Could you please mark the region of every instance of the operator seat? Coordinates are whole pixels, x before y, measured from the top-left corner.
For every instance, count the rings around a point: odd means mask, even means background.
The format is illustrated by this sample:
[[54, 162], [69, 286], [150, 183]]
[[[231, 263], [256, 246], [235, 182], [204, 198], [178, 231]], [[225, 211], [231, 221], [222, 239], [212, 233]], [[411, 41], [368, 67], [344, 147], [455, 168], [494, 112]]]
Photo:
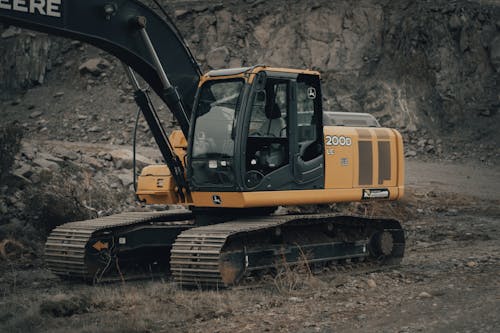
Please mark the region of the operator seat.
[[286, 122], [282, 117], [280, 109], [276, 102], [271, 108], [266, 108], [266, 118], [260, 127], [258, 132], [263, 136], [278, 137], [286, 136], [286, 132], [282, 129], [286, 129]]
[[[273, 137], [277, 138], [282, 137], [286, 137], [286, 122], [282, 117], [280, 109], [278, 105], [275, 102], [271, 108], [266, 108], [266, 117], [258, 132], [264, 137]], [[273, 142], [268, 145], [266, 149], [257, 152], [259, 163], [264, 169], [271, 170], [278, 168], [286, 163], [285, 142]]]

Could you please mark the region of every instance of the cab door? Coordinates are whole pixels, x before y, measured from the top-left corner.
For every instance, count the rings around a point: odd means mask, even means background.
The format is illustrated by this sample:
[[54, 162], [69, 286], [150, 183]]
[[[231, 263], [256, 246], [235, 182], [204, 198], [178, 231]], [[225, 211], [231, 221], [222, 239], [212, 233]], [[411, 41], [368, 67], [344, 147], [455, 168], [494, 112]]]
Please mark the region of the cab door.
[[324, 187], [324, 160], [323, 153], [321, 96], [318, 76], [293, 73], [277, 72], [261, 72], [255, 81], [246, 119], [246, 135], [244, 149], [244, 182], [246, 190], [255, 191], [312, 189]]
[[262, 191], [290, 189], [293, 183], [293, 177], [291, 173], [289, 130], [292, 81], [290, 76], [279, 73], [260, 72], [255, 82], [246, 120], [246, 134], [244, 150], [244, 183], [247, 190]]

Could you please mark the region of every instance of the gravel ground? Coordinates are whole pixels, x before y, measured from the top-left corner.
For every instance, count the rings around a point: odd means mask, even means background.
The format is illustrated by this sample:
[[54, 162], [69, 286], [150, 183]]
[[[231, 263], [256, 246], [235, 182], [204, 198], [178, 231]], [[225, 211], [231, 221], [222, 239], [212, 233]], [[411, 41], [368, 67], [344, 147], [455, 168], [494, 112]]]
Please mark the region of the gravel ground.
[[406, 256], [401, 266], [382, 270], [358, 271], [327, 270], [310, 275], [298, 270], [292, 270], [282, 278], [264, 277], [258, 284], [252, 283], [230, 290], [182, 290], [167, 279], [92, 286], [61, 281], [47, 270], [40, 260], [14, 260], [2, 262], [0, 282], [0, 330], [4, 332], [39, 331], [61, 332], [65, 331], [88, 332], [98, 330], [107, 332], [367, 332], [496, 332], [500, 326], [500, 244], [500, 217], [499, 198], [493, 190], [499, 185], [500, 170], [469, 165], [446, 164], [411, 161], [407, 163], [408, 194], [401, 204], [409, 218], [404, 221], [408, 242]]

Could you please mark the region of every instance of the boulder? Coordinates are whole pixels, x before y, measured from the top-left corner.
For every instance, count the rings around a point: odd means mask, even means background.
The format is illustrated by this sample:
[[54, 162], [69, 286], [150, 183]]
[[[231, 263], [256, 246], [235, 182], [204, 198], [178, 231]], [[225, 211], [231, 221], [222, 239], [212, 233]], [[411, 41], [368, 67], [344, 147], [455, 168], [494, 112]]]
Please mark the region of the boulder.
[[116, 172], [115, 176], [120, 179], [120, 180], [123, 185], [123, 186], [128, 187], [132, 184], [133, 184], [133, 175], [131, 171], [128, 171], [117, 173]]
[[213, 69], [218, 69], [225, 68], [230, 59], [230, 56], [229, 51], [227, 47], [223, 46], [224, 47], [220, 47], [212, 49], [208, 54], [206, 60], [209, 67]]
[[188, 14], [192, 13], [191, 10], [183, 9], [177, 9], [176, 11], [175, 9], [174, 15], [177, 19], [181, 19], [185, 18]]
[[52, 155], [45, 153], [38, 153], [36, 158], [33, 161], [34, 164], [44, 169], [46, 169], [54, 171], [58, 170], [60, 166], [60, 162], [61, 163], [65, 162], [63, 160]]
[[[133, 166], [133, 156], [132, 151], [124, 149], [117, 149], [119, 150], [114, 150], [110, 152], [116, 167], [119, 168], [131, 169]], [[141, 168], [147, 165], [155, 164], [156, 163], [152, 160], [139, 154], [136, 154], [136, 158], [137, 168]]]
[[13, 171], [13, 174], [17, 176], [28, 178], [30, 178], [33, 174], [32, 168], [31, 166], [27, 164], [23, 164], [22, 166]]
[[103, 163], [99, 160], [96, 158], [84, 155], [82, 159], [82, 164], [88, 165], [93, 168], [97, 170], [103, 167]]
[[110, 67], [110, 63], [106, 60], [103, 58], [98, 57], [100, 58], [93, 58], [86, 61], [78, 67], [81, 74], [89, 73], [95, 76], [100, 76], [104, 71], [106, 69]]

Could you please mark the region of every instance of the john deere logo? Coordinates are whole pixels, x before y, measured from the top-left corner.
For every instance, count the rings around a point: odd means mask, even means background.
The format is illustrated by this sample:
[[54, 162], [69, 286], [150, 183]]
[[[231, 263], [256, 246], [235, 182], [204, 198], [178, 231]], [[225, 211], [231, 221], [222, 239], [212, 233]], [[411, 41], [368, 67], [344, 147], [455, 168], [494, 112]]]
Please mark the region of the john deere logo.
[[212, 198], [213, 203], [216, 205], [218, 205], [222, 204], [222, 200], [219, 195], [213, 195]]
[[309, 99], [315, 99], [316, 97], [316, 89], [313, 87], [309, 87], [307, 91], [307, 95]]
[[0, 0], [0, 9], [9, 10], [24, 13], [54, 17], [61, 17], [62, 0], [29, 0], [31, 1], [23, 0]]

